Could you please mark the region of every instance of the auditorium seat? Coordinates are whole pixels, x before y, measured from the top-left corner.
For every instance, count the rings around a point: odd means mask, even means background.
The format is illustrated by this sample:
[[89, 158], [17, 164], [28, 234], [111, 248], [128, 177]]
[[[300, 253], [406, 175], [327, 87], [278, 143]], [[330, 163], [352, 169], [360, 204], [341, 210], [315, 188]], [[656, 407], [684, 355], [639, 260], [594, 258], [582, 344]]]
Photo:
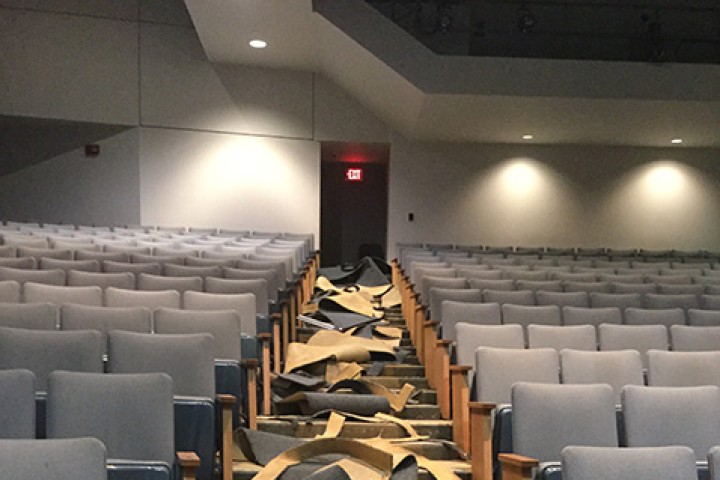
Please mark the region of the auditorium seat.
[[0, 440], [0, 478], [19, 480], [34, 480], [44, 478], [51, 478], [55, 480], [105, 480], [109, 477], [106, 465], [107, 454], [104, 444], [96, 438], [70, 438], [68, 439], [42, 440], [31, 439], [19, 440]]
[[686, 447], [676, 446], [645, 448], [610, 448], [579, 446], [567, 446], [561, 454], [563, 476], [564, 480], [656, 480], [660, 478], [671, 480], [697, 480], [696, 466], [692, 450]]
[[696, 460], [700, 461], [705, 460], [710, 448], [720, 444], [720, 389], [716, 386], [682, 387], [658, 387], [626, 386], [622, 393], [622, 402], [625, 433], [628, 447], [646, 447], [680, 445], [692, 448]]
[[215, 369], [213, 336], [209, 334], [148, 334], [115, 330], [108, 333], [108, 356], [107, 371], [111, 374], [165, 373], [172, 379], [172, 392], [175, 398], [175, 447], [179, 450], [195, 451], [201, 459], [201, 465], [197, 475], [200, 480], [207, 480], [211, 479], [215, 450]]
[[696, 295], [688, 294], [679, 294], [675, 295], [669, 294], [645, 294], [645, 308], [656, 309], [680, 308], [685, 311], [691, 308], [699, 308], [700, 303], [698, 298]]
[[44, 270], [60, 269], [66, 272], [70, 270], [93, 272], [100, 272], [100, 263], [96, 260], [67, 260], [42, 257], [39, 262], [39, 269]]
[[597, 351], [597, 346], [596, 329], [591, 325], [563, 326], [530, 324], [527, 327], [528, 348], [553, 348], [559, 352], [564, 349], [570, 349], [592, 351]]
[[471, 277], [466, 280], [470, 289], [482, 291], [484, 290], [505, 291], [511, 291], [515, 290], [515, 284], [513, 280], [509, 279], [488, 279]]
[[181, 304], [181, 296], [179, 292], [175, 290], [147, 291], [142, 291], [121, 289], [113, 287], [109, 287], [105, 289], [105, 306], [110, 307], [145, 307], [153, 310], [160, 307], [173, 308], [180, 308]]
[[561, 372], [562, 382], [566, 384], [607, 384], [612, 387], [616, 405], [620, 404], [622, 388], [626, 385], [644, 385], [643, 367], [641, 357], [638, 351], [634, 350], [602, 351], [585, 351], [570, 349], [564, 349], [560, 353]]
[[671, 351], [649, 350], [648, 355], [648, 385], [666, 387], [680, 387], [710, 385], [720, 386], [720, 351]]
[[15, 280], [22, 284], [29, 282], [39, 283], [51, 285], [64, 286], [66, 281], [66, 273], [62, 270], [30, 270], [6, 267], [0, 267], [0, 280]]
[[228, 294], [237, 294], [250, 293], [255, 296], [256, 308], [256, 313], [262, 315], [268, 315], [269, 311], [269, 305], [268, 300], [269, 294], [267, 281], [261, 278], [251, 279], [230, 279], [209, 277], [205, 279], [205, 293]]
[[95, 286], [103, 288], [112, 287], [127, 289], [135, 289], [135, 275], [129, 272], [107, 273], [100, 273], [71, 270], [67, 272], [67, 282], [68, 286]]
[[577, 445], [603, 447], [615, 447], [619, 446], [615, 405], [612, 388], [608, 385], [600, 384], [574, 385], [556, 385], [520, 382], [512, 386], [512, 453], [537, 460], [540, 464], [535, 479], [551, 478], [551, 472], [559, 467], [562, 449], [570, 445]]
[[0, 302], [5, 303], [16, 303], [21, 301], [21, 286], [19, 282], [12, 280], [0, 280]]
[[173, 277], [143, 273], [137, 274], [137, 289], [143, 291], [175, 290], [181, 293], [189, 290], [196, 291], [203, 291], [203, 281], [202, 277]]
[[720, 326], [720, 310], [709, 310], [689, 309], [687, 313], [688, 320], [688, 324], [692, 326]]
[[529, 290], [503, 291], [488, 289], [482, 290], [483, 303], [490, 303], [522, 305], [535, 305], [535, 300], [534, 293]]
[[591, 308], [602, 308], [615, 307], [623, 311], [627, 308], [632, 307], [639, 308], [643, 308], [642, 295], [635, 293], [609, 293], [591, 292], [589, 295]]
[[46, 302], [60, 305], [61, 304], [70, 303], [94, 306], [102, 306], [103, 302], [103, 290], [97, 286], [65, 286], [49, 285], [30, 282], [26, 282], [23, 286], [23, 301], [26, 303], [37, 303]]
[[548, 292], [563, 292], [563, 287], [560, 281], [547, 280], [543, 281], [521, 280], [515, 280], [515, 289], [520, 290], [530, 290], [536, 293], [537, 298], [537, 292], [541, 291]]
[[[8, 369], [0, 371], [0, 427], [0, 439], [34, 439], [36, 434], [35, 376], [29, 369]], [[11, 476], [4, 476], [0, 473], [0, 478], [14, 479], [19, 477]], [[0, 459], [0, 472], [4, 466]]]
[[563, 325], [569, 326], [576, 325], [591, 325], [597, 328], [602, 324], [622, 324], [622, 311], [616, 307], [592, 308], [568, 306], [564, 306], [562, 310]]
[[223, 276], [227, 279], [253, 279], [262, 278], [267, 282], [268, 288], [268, 296], [269, 300], [277, 301], [281, 284], [285, 282], [278, 276], [276, 271], [271, 269], [242, 269], [238, 268], [224, 267], [223, 270]]
[[624, 323], [628, 325], [663, 325], [668, 328], [673, 325], [685, 325], [685, 314], [683, 310], [678, 308], [662, 309], [654, 309], [632, 308], [625, 309], [624, 314]]
[[647, 368], [647, 352], [652, 349], [661, 350], [668, 350], [668, 335], [667, 328], [663, 325], [625, 325], [601, 324], [598, 328], [598, 332], [599, 346], [601, 351], [610, 351], [632, 349], [639, 351], [645, 368]]
[[173, 393], [172, 380], [168, 375], [160, 373], [129, 375], [119, 375], [64, 372], [54, 372], [49, 380], [47, 422], [48, 438], [96, 437], [107, 447], [108, 466], [124, 478], [148, 478], [167, 480], [176, 478], [177, 463], [175, 454]]
[[475, 388], [477, 401], [501, 404], [511, 403], [511, 386], [518, 382], [559, 383], [559, 361], [557, 351], [543, 348], [522, 350], [502, 348], [480, 347], [475, 350]]
[[556, 305], [562, 309], [566, 306], [579, 307], [589, 307], [589, 296], [587, 292], [550, 292], [541, 290], [536, 292], [535, 294], [538, 305]]
[[129, 272], [135, 275], [142, 273], [157, 275], [162, 274], [162, 265], [159, 263], [134, 263], [118, 262], [107, 260], [103, 262], [102, 269], [104, 273], [116, 273]]
[[182, 296], [183, 302], [183, 308], [187, 310], [233, 310], [238, 312], [240, 316], [241, 326], [241, 333], [254, 336], [258, 333], [257, 328], [257, 317], [255, 296], [251, 293], [233, 294], [220, 294], [191, 291], [185, 291]]
[[584, 291], [590, 293], [594, 292], [605, 293], [611, 293], [611, 287], [609, 283], [605, 282], [585, 282], [567, 281], [563, 281], [563, 287], [566, 292]]
[[503, 324], [520, 324], [525, 330], [530, 324], [553, 325], [559, 326], [561, 323], [561, 316], [559, 307], [552, 305], [540, 306], [530, 305], [502, 304], [502, 318]]
[[65, 331], [54, 331], [32, 330], [2, 327], [0, 331], [0, 369], [27, 369], [33, 372], [35, 376], [35, 392], [43, 392], [47, 390], [48, 375], [55, 370], [63, 370], [81, 372], [103, 372], [102, 351], [103, 353], [102, 338], [100, 332], [90, 330], [69, 332]]
[[60, 328], [65, 331], [82, 330], [97, 330], [103, 335], [102, 348], [105, 355], [107, 347], [107, 333], [114, 330], [132, 331], [142, 333], [152, 333], [152, 313], [150, 309], [143, 307], [101, 307], [71, 304], [65, 304], [60, 309]]

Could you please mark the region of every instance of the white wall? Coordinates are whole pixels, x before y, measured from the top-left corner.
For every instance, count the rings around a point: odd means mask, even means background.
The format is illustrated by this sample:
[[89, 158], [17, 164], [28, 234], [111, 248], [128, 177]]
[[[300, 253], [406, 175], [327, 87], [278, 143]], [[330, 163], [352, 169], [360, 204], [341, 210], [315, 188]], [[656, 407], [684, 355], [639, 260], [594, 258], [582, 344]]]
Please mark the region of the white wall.
[[132, 129], [98, 142], [101, 152], [97, 158], [85, 157], [83, 148], [74, 150], [18, 172], [0, 177], [0, 218], [37, 221], [107, 225], [140, 223], [140, 203], [138, 158], [139, 152], [139, 134], [137, 129]]
[[227, 228], [314, 233], [317, 240], [319, 233], [319, 203], [320, 177], [319, 146], [318, 142], [200, 132], [185, 132], [162, 129], [142, 128], [140, 148], [141, 154], [140, 164], [142, 219], [144, 224], [208, 226]]
[[[0, 22], [11, 34], [0, 36], [0, 115], [42, 117], [136, 126], [132, 144], [117, 148], [102, 141], [102, 156], [93, 163], [78, 160], [78, 150], [0, 179], [0, 198], [6, 201], [0, 212], [4, 218], [33, 218], [46, 222], [68, 221], [203, 226], [319, 233], [320, 177], [320, 140], [380, 142], [389, 140], [389, 130], [374, 115], [330, 81], [310, 72], [214, 64], [208, 61], [180, 0], [160, 3], [129, 2], [132, 6], [74, 3], [0, 0]], [[120, 177], [115, 169], [132, 164], [132, 173]], [[113, 163], [108, 171], [96, 171], [94, 165]], [[77, 184], [78, 170], [84, 171], [82, 184]], [[123, 181], [106, 186], [113, 177]]]
[[[655, 149], [578, 146], [517, 146], [462, 144], [418, 144], [398, 137], [392, 141], [390, 183], [389, 253], [395, 253], [395, 242], [418, 242], [538, 246], [592, 246], [695, 249], [704, 248], [720, 250], [720, 217], [716, 214], [720, 195], [720, 166], [716, 165], [720, 151], [708, 149]], [[411, 212], [415, 214], [415, 222], [409, 222], [406, 215]]]

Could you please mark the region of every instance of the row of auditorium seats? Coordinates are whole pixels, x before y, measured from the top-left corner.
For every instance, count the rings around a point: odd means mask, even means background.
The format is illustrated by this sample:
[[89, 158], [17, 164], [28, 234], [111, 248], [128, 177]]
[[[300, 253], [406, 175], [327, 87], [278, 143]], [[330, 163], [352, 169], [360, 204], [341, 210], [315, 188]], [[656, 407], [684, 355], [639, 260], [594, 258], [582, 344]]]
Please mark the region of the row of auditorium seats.
[[455, 325], [454, 341], [457, 364], [471, 365], [474, 352], [481, 347], [487, 347], [521, 349], [551, 348], [557, 351], [568, 349], [588, 351], [613, 351], [629, 349], [639, 352], [645, 365], [647, 361], [647, 352], [651, 350], [672, 350], [677, 352], [712, 351], [720, 351], [720, 327], [693, 327], [682, 325], [674, 325], [668, 328], [663, 325], [628, 326], [609, 324], [601, 324], [597, 329], [591, 325], [582, 325], [566, 327], [530, 324], [525, 328], [520, 325], [474, 325], [470, 323], [461, 322]]
[[452, 301], [442, 301], [440, 320], [438, 324], [439, 330], [439, 338], [451, 338], [454, 326], [460, 322], [481, 325], [518, 324], [524, 327], [531, 324], [554, 326], [575, 326], [590, 325], [596, 327], [602, 324], [624, 324], [630, 326], [652, 325], [657, 324], [669, 327], [673, 325], [708, 326], [720, 326], [720, 310], [709, 310], [672, 308], [658, 309], [634, 307], [602, 306], [593, 308], [583, 307], [548, 305], [527, 305], [488, 303], [476, 303]]
[[703, 259], [715, 259], [720, 258], [720, 252], [709, 251], [704, 249], [692, 250], [665, 249], [623, 248], [622, 249], [606, 247], [540, 247], [455, 244], [449, 243], [416, 243], [398, 242], [396, 246], [397, 258], [402, 262], [406, 254], [463, 256], [478, 255], [490, 255], [500, 257], [548, 257], [583, 258], [592, 257], [608, 259], [640, 259], [646, 261], [670, 259], [684, 260], [690, 262]]
[[[193, 310], [232, 310], [239, 314], [243, 333], [254, 335], [257, 331], [257, 324], [266, 322], [266, 317], [258, 317], [255, 297], [253, 293], [231, 294], [218, 294], [191, 290], [181, 291], [168, 289], [162, 290], [132, 290], [110, 287], [103, 289], [99, 287], [67, 287], [26, 282], [22, 287], [22, 295], [17, 295], [20, 285], [15, 282], [0, 282], [0, 289], [13, 291], [12, 296], [16, 299], [21, 297], [25, 304], [51, 303], [56, 305], [73, 304], [97, 307], [143, 307], [153, 310], [160, 308], [167, 308]], [[14, 302], [4, 302], [4, 307]]]
[[[178, 417], [208, 413], [213, 407], [211, 398], [196, 397], [183, 399], [174, 395], [175, 382], [167, 373], [131, 373], [115, 374], [63, 371], [55, 371], [48, 375], [46, 392], [37, 392], [35, 373], [21, 367], [0, 370], [0, 415], [3, 427], [2, 448], [38, 448], [30, 452], [18, 452], [18, 459], [7, 458], [3, 451], [2, 478], [34, 478], [27, 473], [36, 472], [36, 478], [71, 479], [146, 479], [169, 480], [180, 478], [181, 465], [188, 467], [183, 474], [191, 474], [190, 478], [211, 478], [214, 445], [213, 418], [194, 418], [196, 431], [202, 431], [211, 448], [198, 454], [178, 451], [197, 441]], [[59, 439], [68, 439], [59, 451], [68, 454], [69, 458], [41, 457], [42, 467], [33, 464], [26, 454], [36, 456], [50, 451]], [[83, 452], [94, 454], [89, 464], [70, 449], [90, 441], [91, 436], [93, 448]], [[73, 470], [77, 462], [90, 470]]]
[[[88, 426], [79, 415], [81, 409], [97, 411], [98, 406], [81, 402], [75, 398], [76, 414], [67, 418], [54, 415], [53, 393], [55, 389], [53, 379], [59, 375], [81, 372], [85, 375], [100, 374], [103, 378], [96, 381], [105, 384], [111, 383], [122, 374], [134, 374], [161, 373], [167, 375], [171, 402], [175, 409], [168, 419], [174, 426], [174, 443], [179, 448], [196, 452], [201, 460], [198, 478], [210, 479], [214, 465], [215, 451], [219, 450], [215, 430], [215, 422], [222, 414], [232, 419], [231, 402], [215, 404], [216, 392], [237, 398], [240, 393], [239, 357], [233, 360], [216, 360], [217, 354], [227, 355], [227, 351], [219, 352], [220, 339], [209, 333], [189, 333], [194, 331], [207, 332], [206, 328], [193, 319], [194, 327], [180, 311], [168, 311], [155, 323], [156, 329], [166, 324], [168, 334], [154, 334], [112, 330], [105, 336], [98, 330], [52, 331], [0, 328], [0, 370], [24, 369], [32, 372], [31, 392], [35, 392], [35, 399], [24, 404], [11, 403], [3, 406], [9, 412], [36, 408], [32, 438], [54, 437], [56, 425], [72, 420], [79, 423], [69, 428], [82, 433]], [[228, 338], [221, 341], [235, 342], [234, 351], [239, 352], [239, 334], [237, 318], [230, 315], [221, 333]], [[138, 404], [143, 396], [142, 391], [124, 393], [124, 399]], [[156, 458], [151, 456], [132, 459], [159, 460], [172, 465], [167, 456]], [[98, 438], [106, 439], [101, 430], [91, 432]], [[118, 446], [118, 452], [127, 450], [130, 446]], [[154, 446], [150, 446], [150, 452], [158, 453]], [[166, 427], [165, 431], [173, 435], [173, 430]], [[115, 405], [123, 410], [128, 405]], [[217, 326], [219, 319], [211, 318]], [[107, 361], [102, 357], [107, 350]], [[81, 388], [76, 394], [85, 394]]]
[[[37, 392], [37, 431], [50, 437], [59, 416], [53, 414], [54, 378], [74, 375], [75, 389], [84, 399], [74, 401], [78, 410], [100, 411], [79, 384], [86, 381], [106, 383], [105, 394], [114, 398], [100, 402], [124, 416], [124, 422], [144, 428], [142, 433], [120, 437], [126, 426], [108, 427], [98, 419], [109, 412], [90, 419], [69, 415], [75, 431], [104, 441], [108, 458], [130, 459], [108, 470], [110, 478], [129, 479], [124, 470], [140, 459], [156, 462], [138, 479], [175, 478], [162, 464], [173, 464], [175, 446], [199, 453], [198, 478], [210, 480], [218, 468], [224, 480], [232, 478], [231, 429], [240, 425], [239, 410], [231, 399], [238, 398], [252, 428], [258, 405], [255, 383], [257, 360], [247, 361], [247, 368], [240, 369], [241, 352], [245, 358], [244, 334], [257, 332], [256, 313], [269, 313], [268, 300], [281, 299], [283, 316], [305, 296], [313, 276], [310, 272], [316, 263], [312, 236], [209, 231], [84, 228], [12, 224], [0, 227], [0, 303], [0, 339], [0, 373], [21, 367], [33, 371], [33, 391]], [[164, 385], [169, 386], [170, 410], [162, 414], [153, 413], [142, 393]], [[148, 372], [160, 372], [144, 386], [124, 385], [124, 395], [117, 395], [110, 383]], [[136, 416], [155, 415], [166, 421], [163, 428], [175, 436], [164, 440], [151, 430], [153, 423]], [[266, 334], [261, 357], [253, 340], [250, 352], [269, 370], [271, 357]], [[276, 331], [277, 323], [273, 327], [273, 341], [293, 341], [288, 331]], [[14, 416], [15, 408], [0, 408], [0, 415]], [[171, 341], [179, 358], [167, 352]], [[126, 453], [139, 444], [135, 455]], [[280, 297], [278, 291], [289, 290]], [[219, 397], [215, 393], [232, 394]]]
[[[567, 446], [601, 447], [619, 449], [649, 448], [663, 446], [684, 447], [688, 450], [686, 467], [690, 478], [708, 478], [708, 456], [712, 464], [716, 452], [715, 446], [720, 445], [720, 435], [716, 429], [720, 420], [720, 388], [712, 385], [693, 387], [651, 387], [631, 385], [624, 387], [620, 396], [621, 406], [618, 410], [612, 387], [606, 384], [559, 384], [518, 381], [510, 387], [511, 406], [498, 406], [495, 416], [495, 449], [504, 468], [520, 462], [538, 467], [535, 479], [553, 479], [566, 478], [560, 461]], [[610, 478], [636, 478], [616, 469], [617, 465], [604, 465]], [[526, 478], [511, 475], [509, 468], [502, 476], [509, 478]], [[666, 478], [666, 472], [655, 472], [658, 478]], [[473, 448], [473, 456], [483, 454]], [[483, 443], [479, 437], [477, 443]]]

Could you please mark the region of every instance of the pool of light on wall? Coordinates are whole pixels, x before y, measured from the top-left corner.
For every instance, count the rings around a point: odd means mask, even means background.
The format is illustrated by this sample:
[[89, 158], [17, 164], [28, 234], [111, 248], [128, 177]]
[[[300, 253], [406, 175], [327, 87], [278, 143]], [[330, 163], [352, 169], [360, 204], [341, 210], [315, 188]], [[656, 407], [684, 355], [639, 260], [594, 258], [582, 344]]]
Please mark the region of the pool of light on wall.
[[672, 198], [683, 192], [686, 182], [686, 174], [677, 163], [669, 161], [659, 161], [648, 165], [642, 177], [641, 183], [646, 194], [655, 198]]
[[542, 182], [542, 176], [536, 163], [527, 159], [514, 159], [501, 167], [501, 181], [507, 195], [518, 197], [523, 197], [531, 195], [535, 192]]

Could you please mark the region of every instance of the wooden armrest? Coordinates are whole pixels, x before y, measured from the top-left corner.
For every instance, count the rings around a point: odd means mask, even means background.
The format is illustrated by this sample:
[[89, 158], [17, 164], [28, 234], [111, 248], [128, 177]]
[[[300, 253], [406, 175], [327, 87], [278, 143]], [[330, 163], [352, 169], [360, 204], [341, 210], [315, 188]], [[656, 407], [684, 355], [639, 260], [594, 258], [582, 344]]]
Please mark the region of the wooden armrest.
[[222, 475], [222, 480], [232, 480], [232, 468], [233, 462], [232, 457], [233, 431], [232, 406], [237, 402], [237, 398], [233, 395], [223, 394], [218, 394], [216, 397], [222, 408], [221, 423], [221, 449]]
[[182, 480], [196, 480], [196, 471], [200, 466], [200, 459], [195, 452], [187, 451], [178, 451], [176, 454], [180, 465], [182, 469]]
[[[492, 439], [492, 413], [496, 406], [494, 403], [474, 402], [468, 403], [470, 417], [469, 426], [469, 434], [472, 475], [474, 479], [493, 479]], [[503, 480], [512, 480], [505, 477]]]
[[257, 338], [262, 342], [268, 342], [272, 339], [272, 335], [269, 333], [261, 333], [257, 335]]
[[257, 429], [257, 370], [259, 363], [257, 359], [244, 359], [241, 363], [247, 370], [247, 388], [248, 410], [246, 413], [248, 425], [248, 428], [253, 429]]
[[437, 340], [436, 341], [436, 346], [439, 347], [444, 348], [449, 346], [453, 344], [452, 340], [446, 339], [439, 339]]
[[499, 454], [498, 457], [502, 465], [502, 476], [503, 480], [530, 480], [533, 478], [533, 474], [532, 470], [539, 465], [539, 461], [536, 459], [515, 454]]
[[427, 320], [424, 322], [424, 326], [427, 327], [435, 327], [440, 324], [439, 323], [438, 321], [431, 320]]
[[451, 365], [450, 367], [450, 371], [452, 372], [467, 373], [472, 370], [473, 367], [468, 365]]
[[233, 395], [227, 394], [216, 394], [216, 399], [220, 405], [224, 406], [233, 405], [237, 402], [237, 398]]

